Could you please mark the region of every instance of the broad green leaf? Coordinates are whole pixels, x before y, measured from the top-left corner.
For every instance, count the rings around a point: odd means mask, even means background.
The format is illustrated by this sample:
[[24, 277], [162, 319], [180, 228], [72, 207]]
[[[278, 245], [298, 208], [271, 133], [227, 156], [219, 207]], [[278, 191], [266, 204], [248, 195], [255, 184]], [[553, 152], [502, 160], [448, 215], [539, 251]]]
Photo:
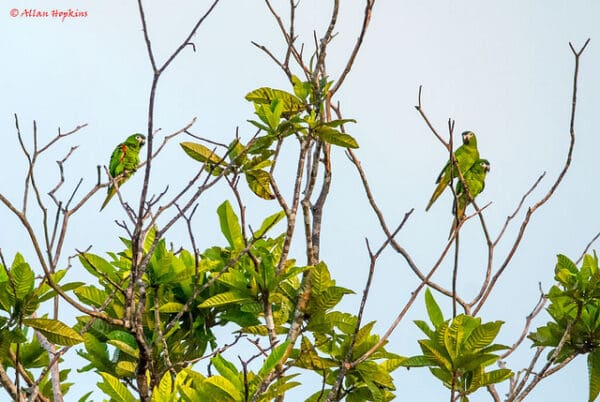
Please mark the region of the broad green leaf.
[[203, 163], [207, 163], [211, 166], [217, 165], [221, 162], [221, 158], [216, 155], [214, 151], [198, 143], [187, 142], [183, 142], [179, 144], [187, 154], [192, 158], [198, 161]]
[[481, 381], [480, 388], [485, 386], [502, 382], [508, 379], [513, 376], [513, 372], [509, 369], [496, 369], [498, 370], [493, 370], [489, 372], [483, 373], [483, 377]]
[[371, 343], [376, 343], [377, 341], [374, 336], [371, 335], [371, 331], [374, 326], [375, 321], [371, 321], [360, 328], [356, 335], [354, 350], [355, 348], [355, 353], [359, 355], [362, 354], [360, 350], [362, 345], [364, 349], [363, 343], [367, 343], [366, 348], [367, 350], [372, 346]]
[[241, 379], [239, 374], [240, 374], [235, 365], [223, 358], [220, 353], [211, 359], [212, 363], [217, 370], [223, 377], [229, 381], [239, 390], [243, 389], [243, 383]]
[[107, 261], [101, 257], [91, 253], [82, 253], [78, 256], [81, 263], [84, 267], [89, 272], [96, 277], [102, 278], [104, 276], [111, 278], [115, 278], [116, 272], [116, 268], [111, 264]]
[[117, 363], [115, 367], [115, 373], [120, 377], [128, 377], [133, 378], [135, 375], [137, 364], [131, 361], [126, 361], [122, 360]]
[[248, 151], [246, 149], [242, 144], [239, 139], [236, 138], [230, 143], [228, 148], [229, 150], [228, 157], [231, 162], [237, 166], [244, 164], [247, 159], [247, 155]]
[[184, 305], [184, 304], [176, 302], [168, 302], [159, 306], [159, 312], [164, 313], [178, 313], [183, 309]]
[[292, 381], [288, 381], [292, 376], [287, 376], [284, 378], [280, 378], [276, 383], [272, 384], [264, 394], [262, 394], [259, 400], [262, 402], [272, 401], [277, 399], [277, 397], [285, 394], [289, 390], [297, 386], [302, 385], [300, 382]]
[[[44, 288], [49, 290], [41, 290], [40, 292], [41, 296], [37, 299], [41, 303], [51, 299], [57, 295], [57, 292], [45, 283], [42, 285]], [[78, 289], [84, 286], [86, 284], [83, 282], [70, 282], [63, 285], [60, 285], [60, 289], [65, 292], [73, 290]]]
[[436, 365], [435, 361], [433, 361], [429, 358], [425, 356], [421, 355], [417, 356], [410, 357], [402, 361], [401, 365], [405, 367], [424, 367], [429, 366]]
[[[14, 262], [11, 271], [11, 277], [13, 285], [16, 299], [21, 301], [33, 290], [34, 284], [34, 273], [26, 262], [21, 262], [16, 264]], [[15, 257], [15, 261], [17, 261], [17, 257]]]
[[225, 201], [218, 207], [217, 211], [219, 218], [221, 230], [231, 247], [237, 250], [242, 250], [244, 247], [244, 241], [238, 217], [233, 210], [229, 201]]
[[450, 356], [453, 363], [459, 354], [459, 344], [457, 338], [462, 336], [461, 332], [463, 331], [463, 327], [458, 324], [456, 319], [461, 316], [457, 316], [453, 321], [447, 329], [444, 334], [444, 346], [446, 351]]
[[242, 401], [243, 399], [241, 392], [241, 390], [236, 388], [232, 383], [225, 378], [221, 376], [213, 376], [206, 378], [202, 385], [205, 389], [207, 387], [212, 388], [222, 395], [214, 395], [219, 398], [215, 400], [226, 402], [224, 401]]
[[415, 325], [420, 329], [431, 339], [433, 339], [435, 335], [435, 333], [429, 326], [425, 321], [419, 320], [414, 320]]
[[486, 346], [491, 344], [496, 337], [500, 329], [504, 322], [502, 321], [495, 321], [483, 324], [474, 329], [471, 334], [466, 340], [465, 345], [465, 349], [468, 351], [473, 351], [484, 348]]
[[319, 311], [324, 311], [330, 309], [334, 307], [340, 302], [344, 295], [355, 293], [348, 289], [340, 287], [332, 286], [319, 293], [314, 292], [309, 303], [309, 308], [311, 313], [315, 313]]
[[254, 325], [252, 326], [247, 326], [242, 329], [241, 332], [251, 334], [253, 335], [266, 336], [268, 335], [268, 330], [266, 326], [264, 325]]
[[174, 396], [172, 391], [173, 385], [173, 381], [171, 377], [171, 372], [166, 372], [163, 376], [158, 385], [153, 389], [151, 401], [154, 402], [168, 402], [174, 400], [175, 394]]
[[36, 318], [34, 319], [27, 319], [23, 320], [24, 324], [39, 331], [41, 333], [51, 342], [59, 345], [72, 346], [84, 341], [83, 337], [74, 330], [61, 322], [57, 320], [44, 318]]
[[426, 307], [430, 321], [436, 329], [444, 320], [443, 315], [438, 305], [432, 295], [430, 290], [426, 288], [425, 295], [425, 299]]
[[81, 287], [74, 290], [75, 294], [80, 301], [88, 305], [91, 305], [95, 307], [99, 307], [105, 303], [108, 297], [107, 293], [95, 287], [96, 286], [88, 285], [90, 286]]
[[251, 302], [255, 300], [251, 299], [248, 295], [233, 291], [229, 291], [222, 293], [218, 294], [207, 299], [198, 306], [200, 308], [205, 308], [221, 306], [244, 301]]
[[333, 285], [327, 266], [322, 260], [312, 268], [311, 279], [312, 291], [315, 293], [319, 293], [323, 291], [327, 288]]
[[441, 347], [429, 340], [419, 340], [418, 343], [419, 343], [424, 354], [427, 358], [435, 362], [435, 364], [444, 368], [447, 370], [452, 370], [452, 364], [446, 351], [439, 349]]
[[347, 134], [342, 133], [336, 129], [326, 126], [322, 126], [317, 130], [317, 135], [324, 141], [331, 144], [336, 145], [343, 147], [350, 148], [359, 148], [357, 141], [351, 136]]
[[588, 354], [587, 361], [589, 380], [589, 397], [588, 401], [593, 402], [597, 398], [600, 393], [600, 349], [596, 349]]
[[326, 314], [325, 318], [341, 330], [344, 334], [352, 334], [356, 326], [357, 321], [357, 317], [349, 313], [345, 313], [334, 311]]
[[271, 178], [270, 174], [266, 171], [262, 170], [248, 170], [244, 172], [249, 188], [259, 197], [267, 200], [271, 200], [276, 198], [271, 189]]
[[294, 92], [297, 97], [301, 99], [306, 99], [310, 92], [311, 86], [310, 82], [304, 82], [300, 80], [301, 79], [294, 75], [292, 75], [291, 79], [293, 84]]
[[463, 369], [467, 371], [475, 371], [478, 367], [482, 369], [497, 362], [499, 358], [496, 354], [486, 354], [478, 353], [476, 354], [463, 354], [459, 355], [455, 362], [455, 366]]
[[270, 105], [256, 105], [257, 110], [259, 117], [263, 118], [266, 124], [268, 124], [270, 129], [274, 132], [276, 131], [279, 125], [284, 108], [283, 104], [280, 100], [276, 99], [272, 101]]
[[395, 387], [393, 383], [393, 380], [389, 373], [385, 371], [382, 367], [373, 362], [367, 361], [360, 364], [355, 369], [362, 374], [363, 378], [372, 381], [382, 387], [393, 390]]
[[107, 372], [112, 370], [113, 363], [110, 359], [107, 346], [105, 342], [101, 342], [94, 336], [88, 332], [84, 334], [84, 343], [86, 352], [84, 352], [85, 356], [84, 357], [94, 364], [94, 368], [100, 371], [107, 371]]
[[398, 368], [403, 366], [403, 363], [409, 358], [401, 357], [396, 357], [398, 358], [394, 358], [388, 359], [379, 364], [386, 372], [390, 373]]
[[259, 377], [263, 378], [270, 372], [274, 369], [277, 364], [281, 362], [286, 350], [290, 343], [289, 341], [286, 341], [272, 349], [272, 351], [263, 364], [258, 373]]
[[337, 127], [347, 123], [356, 123], [356, 120], [352, 119], [341, 119], [337, 120], [333, 120], [326, 123], [325, 124], [330, 127]]
[[431, 367], [429, 368], [432, 374], [439, 379], [445, 384], [449, 386], [451, 386], [450, 385], [452, 381], [452, 375], [450, 371], [446, 369], [438, 367]]
[[122, 352], [136, 359], [139, 358], [139, 352], [138, 350], [127, 343], [121, 340], [109, 340], [108, 339], [107, 344], [114, 346]]
[[280, 100], [283, 107], [283, 113], [288, 116], [304, 110], [305, 106], [304, 101], [298, 97], [285, 91], [266, 87], [262, 87], [252, 91], [245, 96], [245, 99], [256, 104], [271, 104], [273, 100]]
[[105, 381], [97, 383], [98, 387], [108, 395], [116, 402], [135, 402], [138, 400], [131, 393], [124, 384], [123, 384], [115, 377], [108, 373], [102, 372], [99, 373]]
[[4, 265], [0, 264], [0, 284], [4, 282], [8, 281], [8, 275], [6, 269], [6, 268]]
[[30, 342], [21, 344], [19, 355], [19, 359], [21, 364], [25, 367], [29, 369], [34, 368], [44, 367], [48, 365], [49, 361], [48, 353], [46, 352], [40, 344], [36, 336], [34, 336]]
[[267, 231], [277, 224], [279, 221], [285, 217], [285, 211], [280, 211], [272, 215], [271, 215], [264, 220], [261, 226], [254, 234], [254, 238], [256, 239], [260, 238], [265, 235]]

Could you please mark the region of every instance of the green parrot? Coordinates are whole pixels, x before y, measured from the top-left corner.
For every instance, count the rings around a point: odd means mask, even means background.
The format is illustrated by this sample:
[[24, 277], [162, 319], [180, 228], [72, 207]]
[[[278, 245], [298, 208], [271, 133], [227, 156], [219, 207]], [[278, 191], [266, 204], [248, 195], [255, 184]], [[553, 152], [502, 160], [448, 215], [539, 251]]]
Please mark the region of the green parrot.
[[108, 194], [100, 210], [102, 210], [116, 193], [118, 187], [125, 183], [136, 171], [139, 164], [139, 153], [141, 148], [145, 143], [146, 137], [140, 133], [136, 133], [131, 135], [122, 143], [118, 145], [112, 153], [109, 165], [109, 173], [112, 180], [108, 188]]
[[[466, 184], [473, 199], [483, 191], [485, 186], [485, 179], [486, 175], [490, 170], [490, 164], [488, 160], [484, 159], [478, 159], [472, 167], [463, 176]], [[453, 208], [453, 212], [455, 215], [453, 226], [450, 232], [450, 237], [456, 229], [459, 223], [464, 218], [466, 206], [471, 202], [469, 196], [465, 190], [463, 183], [459, 180], [456, 186], [456, 199]]]
[[[461, 172], [464, 175], [473, 165], [479, 158], [479, 153], [477, 147], [477, 142], [475, 134], [469, 130], [462, 133], [463, 145], [458, 148], [454, 153], [457, 162]], [[451, 161], [449, 161], [442, 170], [436, 181], [437, 185], [431, 198], [425, 210], [428, 211], [433, 203], [434, 203], [448, 185], [453, 178], [458, 177], [458, 171], [455, 166], [452, 166]]]

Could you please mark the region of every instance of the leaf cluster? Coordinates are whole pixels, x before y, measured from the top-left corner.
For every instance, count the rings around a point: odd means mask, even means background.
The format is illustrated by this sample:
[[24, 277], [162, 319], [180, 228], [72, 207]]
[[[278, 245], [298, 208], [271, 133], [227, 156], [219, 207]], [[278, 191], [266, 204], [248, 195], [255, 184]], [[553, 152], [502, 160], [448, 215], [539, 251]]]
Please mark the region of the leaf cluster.
[[244, 97], [253, 104], [257, 120], [249, 120], [260, 132], [245, 146], [237, 137], [227, 146], [226, 156], [218, 156], [215, 149], [210, 149], [203, 144], [191, 142], [181, 142], [181, 146], [188, 156], [204, 164], [207, 171], [214, 175], [244, 175], [251, 191], [260, 198], [271, 200], [275, 198], [272, 187], [272, 177], [268, 168], [272, 166], [276, 157], [275, 143], [293, 135], [300, 141], [316, 140], [346, 148], [358, 148], [358, 142], [339, 128], [346, 123], [355, 122], [352, 118], [328, 121], [324, 118], [323, 113], [328, 92], [332, 82], [322, 79], [316, 87], [310, 82], [304, 82], [294, 75], [292, 78], [294, 94], [278, 89], [263, 87], [253, 90]]
[[600, 393], [600, 271], [598, 265], [598, 259], [595, 253], [585, 255], [580, 269], [574, 262], [564, 255], [558, 255], [555, 270], [555, 277], [556, 283], [549, 291], [547, 297], [550, 302], [547, 310], [552, 320], [529, 335], [535, 346], [551, 347], [547, 358], [556, 363], [560, 363], [573, 356], [581, 354], [587, 354], [587, 360], [589, 376], [589, 401], [595, 400]]
[[468, 395], [483, 387], [504, 381], [513, 376], [513, 371], [504, 368], [486, 371], [486, 367], [498, 362], [499, 356], [493, 352], [509, 348], [506, 346], [492, 343], [497, 335], [503, 322], [497, 321], [482, 323], [480, 318], [470, 316], [463, 314], [457, 316], [450, 320], [444, 320], [441, 310], [428, 289], [425, 295], [427, 312], [433, 328], [423, 321], [416, 319], [415, 324], [427, 335], [426, 339], [419, 340], [419, 344], [423, 354], [411, 357], [402, 362], [402, 366], [409, 367], [429, 367], [432, 374], [442, 382], [444, 386], [458, 393], [462, 401], [468, 402]]
[[[56, 296], [56, 292], [49, 286], [46, 280], [37, 281], [33, 271], [21, 254], [17, 253], [10, 267], [0, 264], [0, 364], [5, 367], [22, 369], [27, 382], [31, 384], [35, 379], [33, 370], [46, 367], [50, 363], [47, 351], [43, 348], [35, 332], [45, 340], [57, 345], [72, 346], [84, 341], [81, 335], [69, 326], [58, 320], [45, 317], [38, 318], [36, 314], [40, 305]], [[47, 396], [52, 396], [52, 386], [48, 377], [43, 377], [39, 383], [40, 394]], [[65, 381], [70, 370], [60, 370], [61, 389], [65, 394], [73, 384]], [[51, 275], [51, 279], [57, 283], [61, 281], [67, 272], [62, 270]], [[69, 283], [63, 285], [62, 289], [66, 291], [78, 287], [82, 283]]]

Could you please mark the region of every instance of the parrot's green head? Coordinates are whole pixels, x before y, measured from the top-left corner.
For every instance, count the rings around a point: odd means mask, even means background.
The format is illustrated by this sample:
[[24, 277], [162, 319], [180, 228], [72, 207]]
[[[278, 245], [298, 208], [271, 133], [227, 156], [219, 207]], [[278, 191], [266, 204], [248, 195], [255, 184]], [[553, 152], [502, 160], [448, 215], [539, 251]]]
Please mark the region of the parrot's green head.
[[464, 145], [468, 145], [477, 146], [476, 141], [476, 137], [474, 132], [470, 131], [466, 131], [462, 133], [462, 137], [463, 143]]
[[490, 163], [488, 160], [484, 159], [480, 159], [476, 162], [486, 173], [490, 171]]
[[133, 147], [140, 148], [145, 144], [146, 138], [145, 136], [140, 133], [136, 133], [131, 135], [126, 139], [125, 144], [126, 144]]

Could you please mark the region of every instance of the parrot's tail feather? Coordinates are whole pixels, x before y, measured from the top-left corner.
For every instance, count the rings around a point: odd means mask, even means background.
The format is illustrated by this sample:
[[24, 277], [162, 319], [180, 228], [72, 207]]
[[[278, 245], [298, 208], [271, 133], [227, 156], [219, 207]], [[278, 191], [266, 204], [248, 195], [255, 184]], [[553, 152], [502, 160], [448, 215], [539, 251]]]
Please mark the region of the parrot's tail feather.
[[448, 240], [452, 237], [455, 231], [457, 230], [458, 226], [458, 221], [455, 216], [453, 223], [451, 227], [450, 234], [449, 232]]
[[442, 193], [445, 187], [446, 186], [442, 185], [438, 184], [435, 189], [433, 193], [425, 210], [428, 211], [436, 200], [437, 200]]
[[102, 205], [100, 209], [101, 212], [106, 206], [112, 198], [116, 193], [116, 190], [113, 186], [111, 189], [110, 187], [107, 196]]

